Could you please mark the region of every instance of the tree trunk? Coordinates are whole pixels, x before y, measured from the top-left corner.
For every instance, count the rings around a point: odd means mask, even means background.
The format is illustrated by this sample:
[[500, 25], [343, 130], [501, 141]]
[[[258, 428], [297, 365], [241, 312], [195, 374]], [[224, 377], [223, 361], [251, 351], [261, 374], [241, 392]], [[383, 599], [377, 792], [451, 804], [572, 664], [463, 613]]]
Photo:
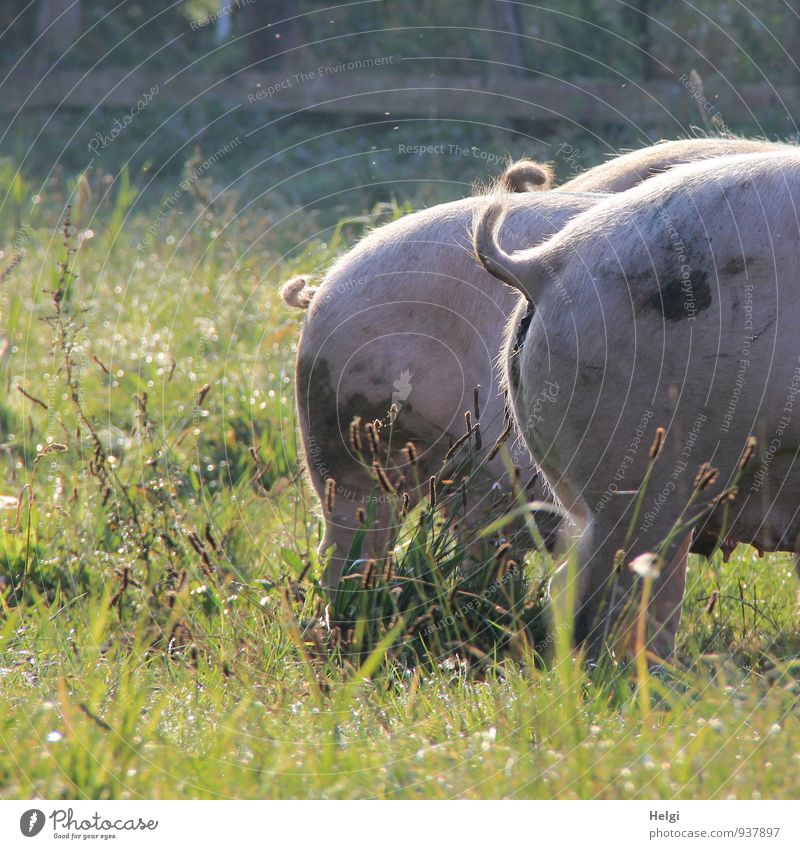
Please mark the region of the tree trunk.
[[489, 26], [491, 30], [490, 46], [491, 58], [493, 62], [492, 69], [489, 76], [501, 76], [506, 75], [519, 76], [524, 73], [525, 63], [523, 46], [519, 35], [521, 29], [519, 17], [516, 5], [506, 0], [490, 0], [489, 15]]
[[305, 18], [290, 19], [297, 15], [299, 4], [291, 0], [254, 0], [242, 7], [245, 37], [245, 57], [248, 65], [255, 65], [291, 50], [280, 58], [280, 63], [302, 71], [309, 60], [309, 52], [302, 47], [308, 40], [304, 24]]
[[37, 21], [37, 47], [49, 60], [56, 59], [65, 53], [75, 42], [80, 33], [81, 17], [79, 0], [40, 0]]
[[784, 45], [791, 63], [787, 67], [787, 81], [795, 85], [800, 85], [800, 0], [787, 0], [787, 28]]
[[658, 64], [652, 53], [653, 42], [650, 21], [651, 4], [649, 0], [637, 0], [634, 4], [636, 11], [637, 42], [640, 49], [640, 67], [643, 80], [652, 80], [658, 76]]

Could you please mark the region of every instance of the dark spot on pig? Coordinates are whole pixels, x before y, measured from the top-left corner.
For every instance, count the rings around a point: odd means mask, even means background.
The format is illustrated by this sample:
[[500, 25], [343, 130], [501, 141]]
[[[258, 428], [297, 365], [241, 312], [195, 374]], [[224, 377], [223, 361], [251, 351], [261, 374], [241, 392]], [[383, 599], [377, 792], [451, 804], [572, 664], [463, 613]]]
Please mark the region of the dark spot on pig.
[[[312, 356], [300, 357], [297, 362], [296, 378], [298, 411], [306, 433], [304, 442], [306, 466], [317, 491], [322, 498], [322, 480], [332, 476], [340, 486], [348, 480], [347, 489], [369, 491], [371, 480], [369, 476], [361, 474], [361, 470], [353, 462], [349, 439], [349, 426], [354, 413], [344, 409], [337, 403], [337, 395], [328, 363], [323, 359]], [[349, 500], [349, 496], [340, 494], [340, 496]]]
[[742, 256], [738, 256], [733, 258], [723, 265], [721, 270], [724, 275], [730, 276], [734, 276], [746, 271], [749, 265], [753, 262], [753, 258]]
[[[371, 410], [370, 405], [365, 395], [357, 393], [347, 399], [346, 405], [346, 409], [353, 412], [353, 416], [358, 415], [366, 419]], [[370, 418], [375, 419], [374, 415]]]
[[652, 296], [647, 301], [648, 306], [662, 313], [665, 319], [671, 321], [678, 321], [686, 319], [693, 319], [697, 313], [707, 309], [712, 303], [711, 291], [707, 281], [707, 272], [700, 270], [692, 271], [689, 275], [675, 278], [663, 286]]
[[300, 357], [297, 363], [296, 383], [299, 409], [307, 414], [307, 427], [309, 432], [319, 442], [331, 447], [337, 446], [342, 442], [337, 412], [336, 394], [331, 381], [330, 367], [324, 359], [311, 357]]

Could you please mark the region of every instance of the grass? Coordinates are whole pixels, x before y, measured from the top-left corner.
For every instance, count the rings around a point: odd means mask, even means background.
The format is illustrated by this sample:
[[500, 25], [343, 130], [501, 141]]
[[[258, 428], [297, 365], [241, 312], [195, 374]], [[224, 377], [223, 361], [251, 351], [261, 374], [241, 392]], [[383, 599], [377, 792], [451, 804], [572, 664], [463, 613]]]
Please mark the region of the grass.
[[[515, 600], [505, 599], [501, 616], [462, 615], [455, 633], [437, 630], [437, 642], [407, 617], [436, 603], [442, 620], [460, 604], [457, 553], [424, 505], [407, 524], [394, 575], [355, 591], [335, 612], [343, 626], [336, 646], [321, 626], [317, 510], [300, 471], [291, 382], [299, 316], [280, 305], [277, 284], [294, 273], [320, 267], [355, 239], [366, 224], [402, 213], [392, 204], [320, 232], [310, 215], [298, 214], [281, 223], [251, 210], [239, 217], [223, 197], [208, 206], [209, 186], [201, 185], [167, 212], [149, 240], [145, 238], [161, 207], [139, 207], [135, 185], [106, 184], [96, 172], [77, 178], [54, 177], [31, 209], [32, 188], [8, 166], [1, 185], [13, 188], [0, 214], [2, 338], [0, 420], [2, 479], [0, 573], [0, 796], [62, 798], [793, 798], [800, 783], [800, 627], [792, 559], [739, 548], [728, 563], [692, 559], [676, 668], [648, 682], [652, 705], [643, 710], [636, 670], [622, 665], [595, 675], [562, 649], [548, 665], [538, 661], [531, 626], [543, 565], [535, 558], [514, 575]], [[398, 618], [391, 605], [397, 589], [407, 594]], [[473, 640], [481, 662], [463, 646], [465, 633]], [[427, 568], [433, 592], [420, 589]]]

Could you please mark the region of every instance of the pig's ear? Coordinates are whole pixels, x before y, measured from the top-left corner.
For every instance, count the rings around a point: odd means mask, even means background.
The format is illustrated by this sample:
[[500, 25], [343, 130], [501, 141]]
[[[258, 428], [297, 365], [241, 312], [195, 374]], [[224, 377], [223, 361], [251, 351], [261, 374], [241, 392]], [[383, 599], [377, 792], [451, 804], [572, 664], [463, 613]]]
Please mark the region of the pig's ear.
[[505, 206], [502, 201], [494, 199], [477, 215], [473, 225], [472, 242], [477, 259], [490, 274], [524, 294], [529, 301], [534, 302], [540, 295], [547, 281], [546, 269], [539, 257], [539, 249], [535, 248], [510, 254], [503, 250], [499, 243], [498, 237], [505, 217]]

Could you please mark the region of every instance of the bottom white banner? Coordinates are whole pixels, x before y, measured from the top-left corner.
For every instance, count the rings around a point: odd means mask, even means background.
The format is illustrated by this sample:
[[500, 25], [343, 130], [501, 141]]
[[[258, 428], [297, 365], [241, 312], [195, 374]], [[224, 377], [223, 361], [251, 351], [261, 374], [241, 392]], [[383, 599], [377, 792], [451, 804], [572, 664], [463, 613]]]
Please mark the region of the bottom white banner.
[[0, 847], [95, 841], [121, 846], [174, 847], [226, 847], [234, 840], [236, 846], [321, 847], [325, 849], [391, 849], [413, 845], [432, 846], [441, 841], [461, 849], [486, 849], [503, 841], [526, 847], [589, 847], [593, 849], [656, 846], [800, 847], [800, 803], [769, 801], [685, 801], [677, 802], [529, 801], [485, 802], [365, 801], [339, 802], [285, 801], [57, 801], [0, 801]]

